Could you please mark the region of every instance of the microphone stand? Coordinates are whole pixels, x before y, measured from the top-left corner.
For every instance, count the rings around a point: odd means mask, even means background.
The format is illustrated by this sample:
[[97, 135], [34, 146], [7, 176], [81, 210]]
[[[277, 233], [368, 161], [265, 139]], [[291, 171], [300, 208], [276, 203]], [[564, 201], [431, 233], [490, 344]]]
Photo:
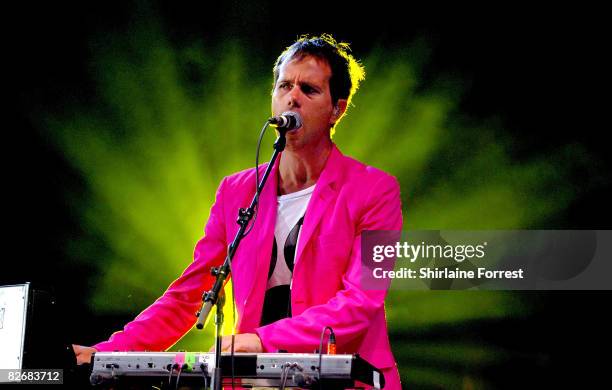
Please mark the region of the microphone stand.
[[284, 149], [286, 145], [286, 129], [277, 128], [279, 135], [274, 144], [274, 152], [261, 180], [257, 185], [257, 190], [248, 208], [240, 208], [237, 222], [240, 226], [233, 241], [229, 246], [225, 261], [221, 267], [212, 267], [211, 274], [216, 277], [213, 287], [203, 295], [202, 301], [202, 306], [196, 315], [198, 318], [196, 325], [197, 329], [202, 329], [206, 320], [208, 317], [213, 306], [216, 305], [217, 311], [215, 322], [215, 335], [216, 339], [214, 352], [215, 356], [215, 363], [213, 377], [213, 386], [215, 390], [222, 390], [222, 376], [221, 365], [222, 327], [224, 319], [223, 312], [223, 307], [225, 299], [222, 289], [231, 271], [231, 261], [243, 237], [246, 229], [254, 214], [255, 207], [257, 206], [260, 194], [265, 184], [278, 156]]

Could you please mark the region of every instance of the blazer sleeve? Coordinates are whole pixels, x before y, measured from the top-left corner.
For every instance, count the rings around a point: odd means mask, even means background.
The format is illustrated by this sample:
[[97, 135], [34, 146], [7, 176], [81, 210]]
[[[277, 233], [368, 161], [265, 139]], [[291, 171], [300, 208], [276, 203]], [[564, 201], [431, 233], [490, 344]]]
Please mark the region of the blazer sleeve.
[[221, 265], [225, 258], [227, 250], [223, 207], [224, 208], [225, 187], [226, 179], [224, 179], [217, 190], [215, 202], [211, 209], [210, 216], [206, 225], [204, 237], [197, 242], [194, 252], [194, 260], [185, 270], [179, 278], [174, 281], [160, 298], [142, 312], [121, 331], [115, 332], [107, 341], [92, 346], [100, 351], [162, 351], [167, 349], [179, 340], [196, 322], [195, 314], [201, 303], [202, 293], [215, 281], [210, 274], [211, 267]]
[[361, 231], [366, 230], [393, 230], [400, 231], [402, 227], [402, 217], [399, 185], [395, 177], [385, 174], [371, 189], [364, 206], [364, 210], [357, 226], [348, 266], [342, 278], [343, 288], [331, 299], [327, 303], [310, 307], [297, 316], [284, 319], [256, 329], [264, 350], [272, 352], [280, 349], [292, 352], [310, 352], [319, 347], [322, 324], [332, 327], [336, 335], [338, 351], [354, 351], [372, 324], [372, 320], [379, 310], [383, 310], [387, 290], [366, 290], [361, 288], [360, 283], [362, 265], [361, 260]]

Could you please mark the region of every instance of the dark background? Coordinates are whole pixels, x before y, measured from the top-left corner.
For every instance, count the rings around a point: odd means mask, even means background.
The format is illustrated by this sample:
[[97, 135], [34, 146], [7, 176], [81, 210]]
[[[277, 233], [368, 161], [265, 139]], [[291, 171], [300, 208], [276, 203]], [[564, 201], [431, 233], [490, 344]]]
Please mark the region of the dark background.
[[[600, 10], [512, 8], [490, 9], [419, 9], [410, 4], [402, 8], [363, 6], [358, 16], [345, 6], [301, 4], [298, 10], [260, 3], [226, 2], [222, 4], [156, 2], [151, 8], [160, 15], [165, 31], [173, 42], [205, 36], [211, 41], [235, 38], [261, 52], [263, 58], [272, 58], [302, 32], [327, 32], [352, 43], [355, 51], [366, 53], [375, 46], [396, 49], [416, 39], [425, 39], [433, 50], [422, 66], [422, 88], [444, 73], [461, 77], [469, 87], [461, 101], [460, 112], [473, 120], [494, 116], [518, 139], [512, 152], [515, 159], [534, 153], [546, 153], [561, 145], [575, 141], [586, 147], [594, 163], [583, 172], [574, 172], [569, 185], [578, 193], [568, 209], [535, 228], [568, 229], [610, 229], [610, 164], [607, 135], [609, 128], [602, 120], [607, 84], [603, 59], [605, 29]], [[30, 114], [42, 107], [53, 112], [74, 99], [95, 104], [96, 96], [88, 69], [91, 58], [90, 38], [95, 34], [123, 29], [142, 12], [142, 6], [129, 2], [111, 5], [102, 2], [93, 4], [28, 3], [6, 13], [4, 59], [9, 65], [7, 76], [9, 111], [4, 130], [3, 176], [5, 225], [3, 269], [0, 275], [0, 285], [28, 281], [54, 289], [61, 306], [53, 320], [63, 324], [66, 340], [86, 344], [101, 340], [128, 318], [96, 315], [87, 304], [89, 267], [68, 261], [63, 255], [63, 242], [82, 233], [78, 220], [71, 212], [65, 190], [79, 191], [85, 183], [36, 127]], [[604, 315], [611, 295], [607, 292], [524, 292], [523, 297], [540, 309], [531, 320], [476, 325], [467, 329], [431, 329], [428, 334], [396, 333], [395, 338], [494, 340], [497, 344], [525, 352], [522, 358], [514, 358], [483, 373], [492, 380], [512, 373], [510, 382], [496, 382], [497, 388], [518, 385], [530, 388], [530, 383], [583, 384], [599, 375], [598, 355], [609, 338]], [[598, 180], [588, 180], [594, 174]]]

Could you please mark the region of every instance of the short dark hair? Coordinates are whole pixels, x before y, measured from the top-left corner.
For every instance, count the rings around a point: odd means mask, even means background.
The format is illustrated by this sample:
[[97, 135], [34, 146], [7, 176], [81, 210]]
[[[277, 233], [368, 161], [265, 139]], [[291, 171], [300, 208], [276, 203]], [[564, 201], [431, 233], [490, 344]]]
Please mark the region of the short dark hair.
[[319, 36], [311, 36], [306, 35], [302, 36], [294, 43], [283, 51], [277, 59], [274, 66], [273, 71], [274, 78], [273, 83], [273, 89], [278, 79], [281, 66], [286, 62], [295, 59], [301, 59], [307, 56], [312, 56], [326, 61], [329, 65], [331, 69], [331, 77], [329, 81], [330, 92], [333, 106], [335, 106], [339, 99], [347, 99], [347, 110], [352, 98], [352, 97], [357, 90], [360, 82], [365, 78], [365, 71], [363, 67], [350, 53], [350, 46], [348, 43], [338, 42], [329, 34], [323, 34]]

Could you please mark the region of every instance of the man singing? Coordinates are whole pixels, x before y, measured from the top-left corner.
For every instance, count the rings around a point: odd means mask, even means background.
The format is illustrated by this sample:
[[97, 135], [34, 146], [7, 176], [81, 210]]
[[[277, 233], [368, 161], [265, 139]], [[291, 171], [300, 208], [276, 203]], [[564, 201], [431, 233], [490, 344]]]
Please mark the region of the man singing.
[[[328, 325], [336, 335], [338, 353], [357, 353], [382, 371], [386, 380], [385, 389], [401, 389], [399, 376], [389, 343], [384, 306], [386, 291], [368, 290], [361, 287], [361, 235], [364, 230], [401, 230], [402, 222], [399, 185], [396, 179], [388, 174], [343, 155], [330, 138], [364, 76], [364, 69], [349, 53], [349, 45], [336, 42], [329, 34], [316, 37], [303, 37], [286, 49], [277, 59], [273, 71], [272, 114], [294, 111], [302, 118], [302, 126], [286, 134], [287, 146], [276, 162], [260, 197], [257, 217], [251, 232], [244, 238], [232, 261], [232, 278], [238, 316], [235, 352], [274, 352], [279, 351], [310, 353], [318, 348], [322, 329]], [[159, 299], [108, 340], [92, 347], [74, 346], [78, 362], [88, 362], [94, 351], [162, 351], [170, 347], [194, 325], [202, 294], [212, 286], [211, 267], [220, 266], [239, 227], [235, 222], [239, 208], [248, 206], [255, 192], [255, 169], [249, 169], [224, 178], [219, 186], [203, 236], [195, 247], [194, 260]], [[222, 348], [229, 351], [231, 337], [224, 336]], [[259, 169], [260, 178], [266, 167], [264, 163]]]

